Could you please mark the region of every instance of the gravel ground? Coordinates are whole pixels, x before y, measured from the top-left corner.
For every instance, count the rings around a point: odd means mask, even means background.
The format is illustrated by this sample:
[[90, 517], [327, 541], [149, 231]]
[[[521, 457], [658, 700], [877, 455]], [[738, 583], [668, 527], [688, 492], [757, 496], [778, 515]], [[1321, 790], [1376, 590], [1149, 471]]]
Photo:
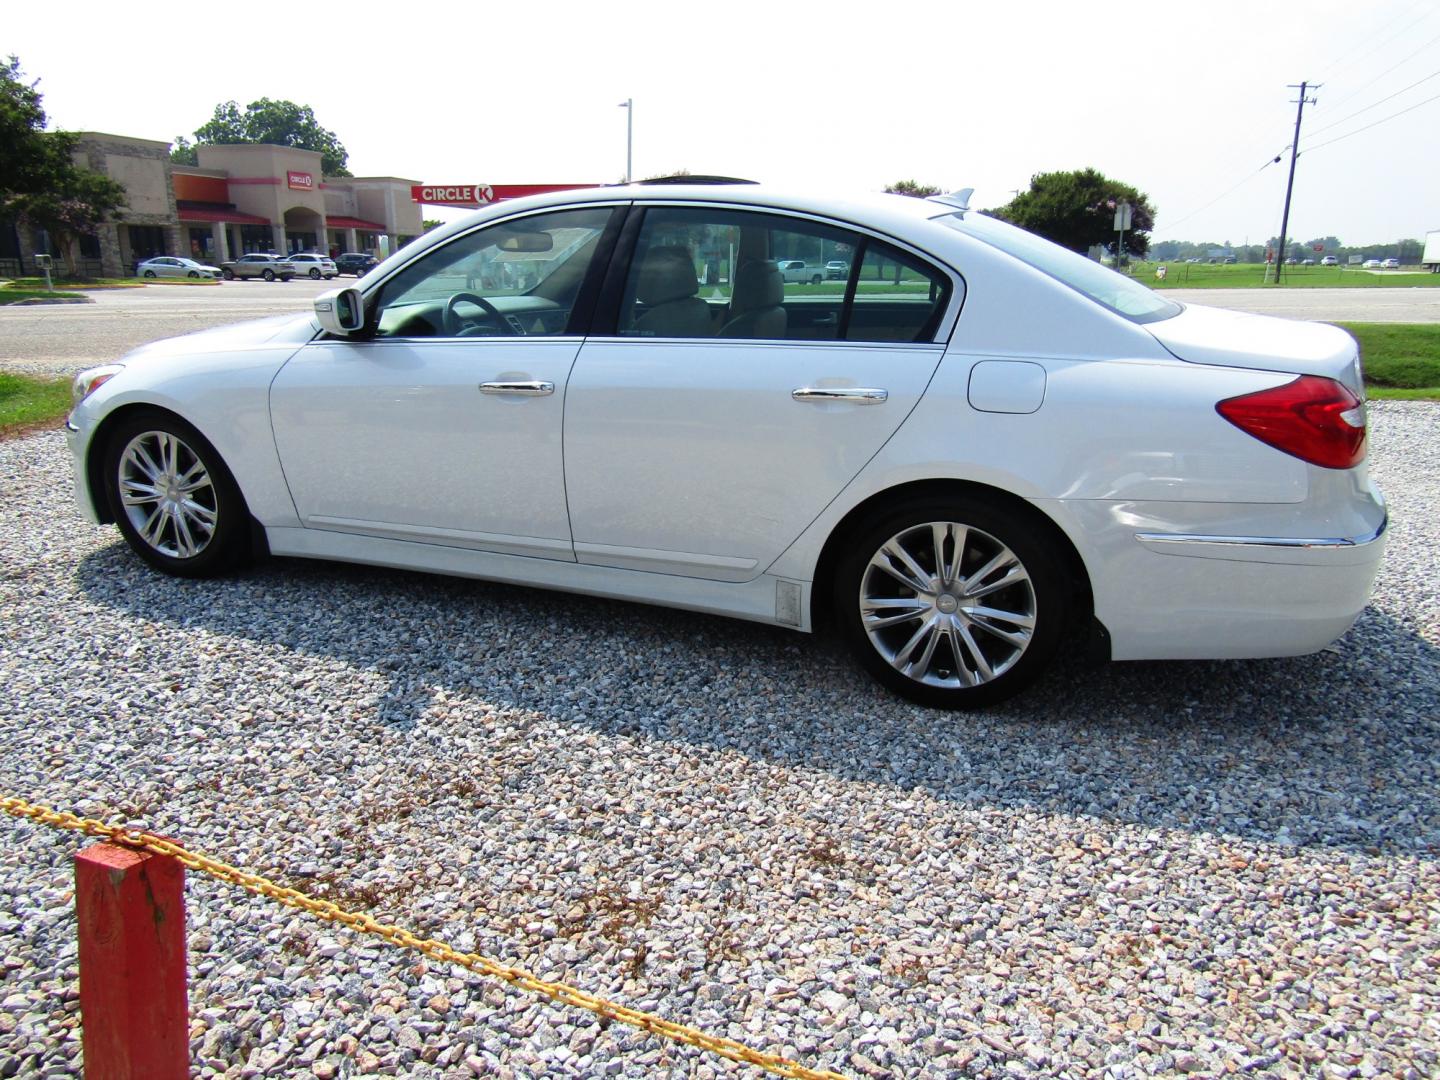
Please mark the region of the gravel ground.
[[[928, 712], [889, 697], [851, 667], [836, 645], [749, 624], [512, 588], [344, 566], [278, 560], [228, 581], [188, 583], [147, 572], [116, 537], [77, 520], [59, 434], [0, 443], [1, 791], [175, 836], [217, 857], [637, 1006], [852, 1076], [1440, 1075], [1440, 556], [1440, 409], [1422, 403], [1373, 405], [1374, 467], [1394, 507], [1390, 547], [1374, 603], [1335, 651], [1291, 661], [1063, 666], [1020, 702], [969, 718]], [[198, 1076], [693, 1077], [754, 1073], [364, 940], [192, 875], [189, 890], [193, 1062]], [[5, 817], [0, 826], [0, 1076], [78, 1076], [79, 1048], [70, 858], [78, 839]]]

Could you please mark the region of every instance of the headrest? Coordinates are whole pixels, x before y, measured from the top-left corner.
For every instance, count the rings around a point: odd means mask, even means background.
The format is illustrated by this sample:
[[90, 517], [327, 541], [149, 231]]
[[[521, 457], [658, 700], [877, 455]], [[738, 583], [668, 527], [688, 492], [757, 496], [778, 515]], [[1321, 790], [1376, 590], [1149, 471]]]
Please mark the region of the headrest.
[[637, 281], [636, 298], [648, 307], [696, 295], [698, 284], [692, 257], [687, 247], [666, 246], [650, 248], [643, 257]]
[[784, 295], [784, 284], [782, 275], [774, 261], [750, 260], [741, 265], [736, 274], [732, 293], [731, 310], [750, 310], [782, 305]]

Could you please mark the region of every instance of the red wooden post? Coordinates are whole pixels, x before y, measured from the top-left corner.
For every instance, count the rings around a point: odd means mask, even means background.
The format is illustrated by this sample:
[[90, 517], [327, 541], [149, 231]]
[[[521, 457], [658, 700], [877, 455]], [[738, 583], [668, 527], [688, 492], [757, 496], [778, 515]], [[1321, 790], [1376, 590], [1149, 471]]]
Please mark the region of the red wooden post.
[[184, 871], [178, 860], [98, 842], [75, 856], [82, 1037], [86, 1080], [189, 1080], [188, 1015], [183, 897]]

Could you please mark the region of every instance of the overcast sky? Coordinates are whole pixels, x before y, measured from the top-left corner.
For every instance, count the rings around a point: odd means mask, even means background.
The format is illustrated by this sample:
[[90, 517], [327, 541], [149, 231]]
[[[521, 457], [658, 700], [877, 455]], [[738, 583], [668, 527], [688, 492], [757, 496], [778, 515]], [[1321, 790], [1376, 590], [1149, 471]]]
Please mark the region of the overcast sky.
[[0, 53], [15, 53], [40, 85], [53, 126], [167, 140], [192, 133], [223, 99], [285, 98], [307, 105], [343, 141], [356, 175], [396, 175], [427, 183], [616, 182], [625, 170], [625, 98], [635, 99], [634, 175], [690, 169], [817, 189], [879, 189], [898, 178], [976, 190], [973, 206], [1002, 205], [1037, 172], [1093, 166], [1146, 192], [1157, 209], [1156, 238], [1259, 243], [1278, 232], [1288, 160], [1260, 168], [1290, 143], [1296, 113], [1288, 83], [1321, 82], [1303, 131], [1290, 233], [1302, 239], [1333, 233], [1348, 245], [1388, 241], [1440, 228], [1440, 110], [1440, 88], [1440, 4], [1433, 0], [1325, 0], [1103, 5], [1064, 3], [757, 3], [456, 3], [439, 8], [396, 4], [71, 3], [59, 9], [40, 4], [6, 4]]

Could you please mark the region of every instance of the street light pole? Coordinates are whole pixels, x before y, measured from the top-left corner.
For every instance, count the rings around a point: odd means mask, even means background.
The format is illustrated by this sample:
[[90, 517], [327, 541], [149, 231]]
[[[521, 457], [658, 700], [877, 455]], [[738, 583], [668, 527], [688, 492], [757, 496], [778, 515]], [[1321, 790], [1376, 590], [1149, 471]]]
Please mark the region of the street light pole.
[[619, 103], [619, 107], [627, 109], [627, 147], [626, 158], [625, 183], [630, 183], [632, 179], [633, 129], [633, 99], [628, 97], [625, 102]]

